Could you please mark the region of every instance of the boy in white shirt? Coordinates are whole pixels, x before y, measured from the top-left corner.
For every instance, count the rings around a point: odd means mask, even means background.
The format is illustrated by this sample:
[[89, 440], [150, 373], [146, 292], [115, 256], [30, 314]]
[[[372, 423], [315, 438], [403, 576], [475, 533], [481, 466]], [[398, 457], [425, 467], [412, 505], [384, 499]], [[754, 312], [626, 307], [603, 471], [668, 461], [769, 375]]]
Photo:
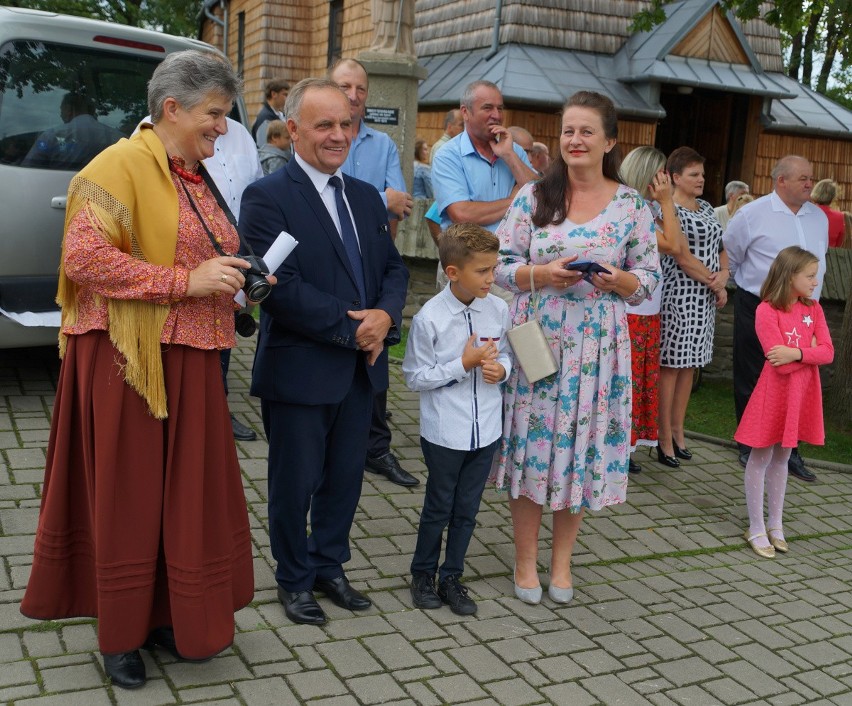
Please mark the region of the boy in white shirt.
[[[499, 246], [497, 237], [479, 225], [467, 223], [451, 225], [439, 238], [439, 257], [450, 283], [414, 316], [408, 339], [403, 371], [408, 388], [420, 392], [421, 446], [429, 473], [412, 566], [411, 594], [414, 606], [432, 610], [446, 604], [458, 615], [473, 615], [478, 608], [460, 581], [481, 498], [501, 433], [502, 392], [499, 384], [507, 378], [511, 365], [506, 335], [510, 319], [506, 302], [489, 292], [493, 281]], [[444, 563], [438, 569], [443, 529], [447, 528]], [[435, 572], [440, 573], [436, 591]]]

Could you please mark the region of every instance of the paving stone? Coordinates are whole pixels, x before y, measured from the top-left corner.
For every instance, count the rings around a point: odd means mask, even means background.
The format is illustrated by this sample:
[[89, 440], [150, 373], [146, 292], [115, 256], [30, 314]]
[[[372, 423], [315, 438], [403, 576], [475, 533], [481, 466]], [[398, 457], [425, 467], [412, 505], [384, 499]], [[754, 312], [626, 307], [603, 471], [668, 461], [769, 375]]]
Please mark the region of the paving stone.
[[328, 669], [321, 669], [289, 675], [288, 679], [297, 697], [302, 700], [346, 694], [347, 690], [344, 684]]
[[341, 677], [345, 679], [359, 675], [369, 674], [382, 671], [382, 667], [359, 642], [351, 639], [318, 645], [317, 650], [325, 659], [330, 667]]
[[691, 651], [668, 636], [649, 639], [642, 642], [642, 646], [664, 661], [671, 661], [691, 655]]
[[[187, 688], [179, 691], [180, 700], [189, 703], [197, 703], [218, 700], [231, 697], [234, 691], [227, 685], [214, 685], [212, 686], [207, 686]], [[252, 682], [240, 682], [238, 686], [254, 683]]]
[[532, 663], [536, 669], [540, 672], [552, 683], [558, 683], [563, 681], [572, 680], [582, 677], [589, 676], [589, 673], [571, 657], [563, 655], [548, 657], [536, 659]]
[[492, 696], [495, 702], [501, 706], [526, 706], [532, 704], [538, 704], [544, 701], [544, 696], [521, 679], [516, 678], [514, 679], [505, 679], [501, 681], [492, 682], [484, 685], [484, 687]]
[[742, 660], [737, 661], [718, 665], [718, 669], [752, 691], [759, 697], [765, 697], [781, 693], [786, 689], [781, 682], [766, 674], [760, 669]]
[[20, 641], [17, 635], [13, 634], [0, 634], [0, 662], [5, 663], [23, 659], [24, 656]]
[[541, 691], [546, 697], [549, 703], [558, 706], [591, 706], [594, 704], [607, 703], [599, 700], [578, 684], [574, 683], [566, 683], [542, 688]]
[[347, 680], [347, 685], [360, 703], [371, 704], [386, 703], [398, 699], [406, 698], [406, 693], [389, 674], [375, 674]]
[[107, 692], [104, 688], [99, 690], [87, 690], [20, 700], [16, 704], [22, 704], [26, 706], [111, 706], [111, 701]]
[[174, 685], [178, 688], [208, 684], [221, 683], [252, 678], [252, 674], [237, 656], [217, 657], [206, 663], [192, 663], [180, 662], [164, 665], [163, 670]]
[[798, 669], [785, 660], [779, 657], [761, 644], [752, 644], [735, 647], [734, 650], [739, 656], [747, 660], [768, 674], [777, 678], [790, 675]]
[[387, 669], [394, 670], [414, 668], [428, 664], [428, 660], [406, 640], [404, 636], [399, 634], [386, 635], [364, 638], [363, 643], [370, 651]]
[[50, 692], [75, 691], [100, 686], [103, 682], [103, 677], [100, 671], [90, 659], [88, 664], [75, 665], [39, 670], [46, 690]]
[[599, 676], [581, 680], [580, 684], [603, 703], [612, 706], [616, 704], [627, 704], [639, 706], [650, 702], [634, 689], [623, 682], [615, 676], [609, 675], [607, 676]]
[[252, 664], [259, 664], [267, 662], [288, 660], [292, 658], [292, 653], [275, 633], [268, 630], [260, 630], [246, 633], [235, 634], [234, 645], [248, 662]]
[[437, 695], [443, 699], [445, 703], [455, 703], [483, 697], [487, 696], [486, 692], [468, 675], [460, 674], [449, 676], [436, 678], [429, 681], [430, 687], [434, 690]]

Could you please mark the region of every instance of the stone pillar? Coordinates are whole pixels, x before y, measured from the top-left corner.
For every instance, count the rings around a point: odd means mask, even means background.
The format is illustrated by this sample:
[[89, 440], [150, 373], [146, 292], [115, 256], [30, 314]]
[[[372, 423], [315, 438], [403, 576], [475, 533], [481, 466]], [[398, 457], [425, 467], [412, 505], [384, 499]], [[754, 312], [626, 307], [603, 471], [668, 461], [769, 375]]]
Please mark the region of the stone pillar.
[[386, 132], [395, 142], [399, 151], [401, 165], [406, 185], [406, 190], [410, 191], [413, 177], [414, 144], [416, 139], [416, 122], [419, 82], [427, 77], [426, 69], [418, 65], [415, 57], [378, 52], [363, 51], [356, 57], [366, 68], [369, 78], [369, 89], [367, 108], [380, 108], [397, 109], [399, 113], [398, 124], [394, 125], [369, 122], [370, 127]]

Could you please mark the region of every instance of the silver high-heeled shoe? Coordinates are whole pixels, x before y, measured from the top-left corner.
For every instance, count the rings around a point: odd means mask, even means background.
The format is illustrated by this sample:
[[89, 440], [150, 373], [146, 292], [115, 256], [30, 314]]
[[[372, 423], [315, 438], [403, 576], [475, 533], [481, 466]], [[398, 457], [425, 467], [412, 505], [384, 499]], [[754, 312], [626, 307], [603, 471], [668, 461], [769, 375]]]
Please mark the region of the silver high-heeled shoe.
[[573, 599], [574, 593], [573, 587], [565, 588], [561, 588], [556, 586], [551, 583], [548, 588], [548, 595], [553, 602], [560, 604], [568, 604]]
[[513, 574], [514, 592], [516, 597], [523, 602], [532, 605], [537, 605], [541, 602], [542, 596], [542, 589], [541, 585], [533, 588], [525, 588], [521, 587], [517, 584], [516, 573], [516, 567], [513, 567]]

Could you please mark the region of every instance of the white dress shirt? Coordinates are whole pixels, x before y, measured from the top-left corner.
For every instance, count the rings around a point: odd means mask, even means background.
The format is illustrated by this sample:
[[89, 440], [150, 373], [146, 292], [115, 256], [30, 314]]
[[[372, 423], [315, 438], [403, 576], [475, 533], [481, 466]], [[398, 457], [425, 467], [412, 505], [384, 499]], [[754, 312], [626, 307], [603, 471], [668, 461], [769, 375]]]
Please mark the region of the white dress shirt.
[[499, 438], [502, 432], [502, 392], [500, 384], [486, 383], [478, 366], [466, 372], [462, 363], [462, 353], [471, 334], [476, 333], [478, 345], [483, 345], [490, 337], [498, 346], [497, 361], [504, 367], [507, 378], [512, 364], [506, 333], [509, 327], [509, 316], [507, 304], [497, 296], [489, 294], [484, 298], [476, 298], [467, 306], [456, 297], [448, 284], [441, 292], [427, 302], [413, 318], [402, 368], [407, 386], [412, 390], [420, 392], [421, 436], [429, 442], [450, 449], [467, 451], [485, 447]]
[[342, 231], [336, 203], [334, 186], [330, 184], [330, 179], [334, 176], [340, 178], [344, 185], [342, 191], [343, 199], [349, 213], [360, 249], [360, 237], [358, 236], [356, 223], [346, 193], [342, 169], [338, 168], [334, 174], [328, 174], [320, 171], [305, 161], [298, 153], [294, 151], [294, 157], [296, 161], [303, 169], [317, 191], [335, 225], [342, 241]]
[[799, 246], [811, 252], [819, 259], [818, 284], [814, 292], [814, 298], [819, 299], [826, 269], [826, 254], [828, 246], [828, 220], [824, 212], [811, 202], [804, 203], [795, 215], [773, 190], [773, 192], [741, 207], [731, 219], [723, 236], [723, 243], [729, 259], [729, 268], [737, 285], [757, 296], [774, 260], [782, 249], [791, 246]]
[[[240, 123], [226, 116], [227, 132], [216, 139], [214, 155], [202, 162], [225, 200], [235, 219], [239, 220], [240, 205], [243, 192], [248, 185], [264, 176], [255, 144], [249, 131]], [[141, 120], [134, 133], [138, 131], [143, 123], [151, 124], [150, 114]]]

